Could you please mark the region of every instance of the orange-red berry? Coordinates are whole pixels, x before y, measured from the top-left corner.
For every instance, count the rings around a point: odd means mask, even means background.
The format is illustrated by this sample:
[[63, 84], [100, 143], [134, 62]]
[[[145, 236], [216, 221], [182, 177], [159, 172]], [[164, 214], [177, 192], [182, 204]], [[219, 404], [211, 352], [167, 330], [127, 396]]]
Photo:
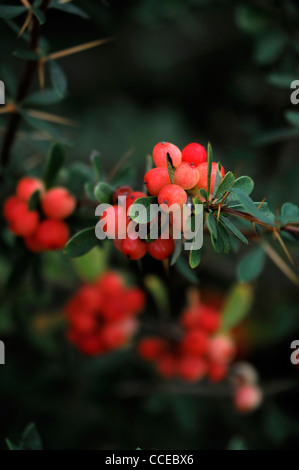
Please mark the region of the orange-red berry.
[[67, 225], [63, 221], [46, 219], [47, 220], [42, 221], [38, 227], [36, 233], [36, 238], [38, 242], [44, 249], [51, 250], [59, 250], [63, 249], [69, 238], [69, 230]]
[[131, 192], [127, 197], [126, 204], [127, 210], [137, 199], [141, 198], [146, 197], [146, 194], [142, 192], [136, 191], [135, 192]]
[[186, 162], [182, 162], [176, 169], [174, 175], [174, 183], [179, 186], [183, 188], [184, 190], [188, 190], [196, 186], [197, 183], [199, 178], [199, 174], [198, 170], [194, 164]]
[[153, 168], [146, 173], [144, 177], [144, 182], [146, 186], [149, 193], [154, 196], [158, 196], [159, 193], [163, 187], [171, 183], [168, 172], [167, 168], [163, 167], [156, 167], [158, 168]]
[[[203, 189], [207, 191], [208, 187], [208, 162], [200, 164], [197, 168], [199, 173], [199, 177], [197, 185], [199, 189]], [[215, 182], [217, 173], [217, 170], [218, 164], [214, 162], [212, 164], [211, 176], [210, 185], [210, 193], [212, 193], [214, 189]], [[221, 166], [220, 172], [222, 177], [225, 175], [225, 171], [223, 167]]]
[[43, 196], [41, 202], [43, 211], [46, 216], [52, 219], [62, 220], [70, 216], [74, 211], [76, 206], [76, 202], [75, 198], [71, 195], [67, 189], [60, 187], [55, 187], [46, 192]]
[[23, 206], [24, 208], [24, 201], [23, 201], [19, 198], [16, 196], [11, 196], [5, 200], [3, 207], [3, 213], [6, 220], [8, 221], [12, 220], [14, 208], [18, 207], [19, 206]]
[[140, 259], [144, 257], [147, 251], [147, 244], [143, 241], [138, 238], [134, 239], [133, 239], [128, 236], [127, 237], [127, 238], [123, 240], [121, 246], [121, 250], [125, 256], [132, 260], [136, 260]]
[[154, 164], [158, 167], [167, 167], [167, 153], [171, 157], [172, 163], [174, 167], [176, 167], [181, 163], [182, 159], [182, 155], [180, 150], [178, 147], [171, 143], [165, 142], [160, 142], [154, 147], [153, 152], [153, 158]]
[[227, 363], [232, 360], [236, 353], [236, 348], [234, 342], [227, 336], [219, 335], [214, 337], [210, 340], [209, 349], [209, 356], [212, 361], [220, 363]]
[[186, 334], [181, 343], [181, 347], [183, 352], [190, 355], [203, 355], [207, 353], [209, 346], [209, 340], [206, 334], [200, 330], [192, 330]]
[[121, 186], [114, 191], [112, 198], [113, 204], [118, 204], [118, 199], [119, 197], [123, 197], [127, 198], [133, 191], [133, 189], [129, 186]]
[[25, 202], [22, 204], [14, 206], [12, 210], [11, 209], [10, 229], [13, 233], [19, 236], [26, 237], [32, 235], [36, 230], [38, 226], [39, 220], [39, 216], [37, 211], [30, 211], [28, 208]]
[[139, 342], [138, 349], [139, 354], [143, 359], [150, 360], [156, 360], [161, 356], [165, 349], [165, 342], [162, 340], [158, 338], [145, 338]]
[[163, 187], [160, 192], [158, 196], [158, 201], [159, 205], [164, 204], [163, 209], [167, 211], [169, 210], [172, 211], [180, 210], [185, 203], [186, 205], [187, 199], [187, 195], [185, 191], [179, 186], [175, 184], [170, 184]]
[[126, 234], [128, 219], [127, 220], [126, 209], [122, 206], [114, 205], [107, 208], [103, 213], [101, 219], [101, 223], [104, 231], [108, 237], [113, 238], [123, 238]]
[[18, 183], [16, 190], [16, 194], [18, 197], [26, 202], [28, 201], [33, 193], [38, 190], [42, 192], [45, 190], [44, 185], [42, 181], [36, 178], [32, 177], [23, 177]]
[[182, 151], [182, 161], [192, 163], [196, 166], [197, 166], [202, 163], [207, 161], [207, 153], [205, 148], [201, 145], [197, 143], [189, 143]]
[[184, 356], [179, 359], [177, 367], [178, 369], [178, 375], [183, 379], [187, 381], [195, 381], [199, 380], [205, 376], [207, 369], [206, 361], [199, 357], [189, 356]]
[[161, 237], [147, 245], [147, 249], [149, 254], [154, 258], [161, 261], [166, 259], [173, 253], [175, 246], [175, 244], [172, 238], [166, 239], [162, 239]]

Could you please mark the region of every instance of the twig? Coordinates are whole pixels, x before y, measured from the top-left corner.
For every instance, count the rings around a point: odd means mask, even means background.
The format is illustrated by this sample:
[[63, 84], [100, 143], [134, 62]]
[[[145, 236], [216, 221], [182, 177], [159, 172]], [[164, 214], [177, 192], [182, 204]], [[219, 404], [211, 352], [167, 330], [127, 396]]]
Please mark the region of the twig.
[[[21, 118], [20, 114], [17, 112], [10, 117], [4, 138], [1, 154], [1, 163], [3, 167], [6, 167], [9, 161], [11, 151], [20, 122]], [[38, 66], [38, 60], [29, 60], [27, 63], [17, 91], [16, 102], [18, 103], [22, 101], [27, 95], [35, 73]], [[32, 22], [32, 28], [29, 47], [32, 52], [37, 52], [40, 36], [40, 24], [36, 17], [33, 17]], [[45, 13], [50, 4], [50, 0], [43, 0], [40, 9], [43, 13]]]
[[299, 287], [299, 279], [298, 277], [279, 255], [268, 243], [263, 243], [263, 247], [266, 253], [270, 258], [289, 279], [298, 287]]

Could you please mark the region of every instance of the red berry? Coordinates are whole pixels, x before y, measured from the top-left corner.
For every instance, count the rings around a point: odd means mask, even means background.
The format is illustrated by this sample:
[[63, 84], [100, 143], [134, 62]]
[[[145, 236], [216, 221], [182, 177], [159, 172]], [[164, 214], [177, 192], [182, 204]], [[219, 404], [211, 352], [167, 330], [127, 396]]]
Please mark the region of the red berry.
[[186, 334], [181, 343], [182, 350], [185, 354], [194, 355], [204, 355], [208, 350], [209, 346], [209, 342], [208, 338], [206, 334], [199, 330], [192, 330]]
[[127, 198], [133, 191], [133, 189], [129, 186], [122, 186], [118, 188], [114, 192], [112, 198], [113, 204], [117, 205], [118, 203], [118, 198], [121, 197], [125, 197]]
[[51, 250], [58, 250], [63, 249], [69, 238], [69, 230], [67, 226], [63, 221], [57, 220], [52, 220], [48, 219], [41, 222], [37, 229], [36, 238], [38, 242], [44, 249]]
[[148, 244], [147, 249], [149, 254], [154, 258], [161, 261], [166, 259], [173, 253], [175, 246], [175, 244], [172, 238], [166, 239], [162, 239], [161, 237]]
[[168, 172], [167, 168], [163, 167], [158, 167], [150, 170], [145, 174], [144, 178], [144, 182], [146, 186], [149, 193], [154, 196], [158, 196], [159, 193], [163, 187], [171, 183]]
[[202, 163], [207, 161], [207, 153], [205, 148], [201, 145], [197, 143], [189, 143], [182, 151], [182, 161], [192, 163], [196, 166], [197, 166]]
[[76, 201], [74, 197], [64, 188], [60, 187], [55, 188], [51, 189], [44, 194], [41, 202], [43, 211], [48, 218], [60, 220], [69, 217], [73, 212], [76, 206]]
[[[199, 179], [197, 185], [199, 189], [204, 188], [207, 192], [207, 185], [208, 163], [206, 162], [201, 164], [197, 167], [199, 174]], [[210, 193], [212, 193], [214, 189], [215, 182], [217, 171], [218, 164], [214, 162], [212, 164], [211, 176], [210, 187]], [[223, 167], [221, 166], [220, 172], [222, 177], [225, 175], [225, 171]]]
[[192, 306], [192, 307], [185, 309], [182, 315], [181, 319], [181, 323], [184, 328], [189, 330], [190, 329], [198, 328], [199, 326], [200, 311], [200, 307], [198, 306]]
[[125, 294], [123, 299], [125, 307], [131, 312], [134, 313], [138, 313], [142, 310], [144, 309], [145, 303], [145, 298], [144, 294], [142, 290], [136, 287], [137, 288], [132, 288], [127, 290]]
[[176, 167], [181, 163], [182, 159], [182, 157], [181, 152], [179, 148], [173, 144], [166, 142], [160, 142], [154, 147], [153, 152], [153, 158], [154, 164], [158, 167], [167, 167], [167, 154], [169, 154], [171, 158], [173, 166]]
[[29, 211], [26, 203], [25, 202], [22, 204], [15, 205], [11, 211], [10, 230], [15, 234], [20, 236], [25, 237], [32, 235], [36, 230], [38, 226], [39, 220], [39, 216], [37, 211]]
[[221, 320], [221, 319], [220, 315], [218, 311], [212, 307], [208, 305], [201, 305], [200, 308], [199, 323], [199, 327], [209, 333], [212, 333], [218, 330], [220, 326]]
[[122, 278], [117, 272], [109, 271], [104, 274], [98, 279], [97, 284], [101, 290], [105, 295], [112, 295], [112, 296], [116, 293], [123, 290], [124, 286], [124, 283]]
[[208, 376], [211, 382], [212, 382], [216, 383], [220, 381], [226, 376], [227, 372], [227, 365], [222, 363], [213, 362], [208, 364]]
[[127, 219], [126, 210], [123, 206], [113, 205], [106, 209], [103, 213], [101, 219], [101, 223], [103, 230], [109, 238], [122, 238], [126, 235], [127, 225], [128, 220]]
[[24, 238], [24, 241], [27, 248], [31, 251], [37, 253], [39, 253], [43, 251], [43, 248], [38, 241], [36, 236], [36, 232], [31, 235]]
[[96, 318], [88, 312], [84, 312], [84, 310], [82, 310], [74, 314], [73, 314], [70, 320], [71, 325], [73, 329], [74, 329], [81, 334], [86, 334], [91, 333], [95, 330], [97, 325]]
[[12, 219], [12, 214], [15, 207], [22, 206], [22, 204], [24, 208], [24, 201], [15, 196], [11, 196], [5, 200], [3, 207], [3, 213], [6, 220], [9, 221]]
[[212, 361], [220, 363], [227, 363], [231, 361], [236, 353], [236, 349], [235, 345], [232, 340], [228, 337], [223, 335], [213, 337], [210, 341], [209, 350], [209, 356]]
[[[159, 205], [164, 205], [163, 207], [166, 211], [170, 210], [174, 212], [181, 209], [183, 205], [187, 203], [187, 195], [185, 191], [179, 186], [174, 184], [170, 184], [163, 187], [160, 192], [158, 196], [158, 201]], [[172, 205], [175, 205], [172, 209]]]
[[159, 359], [158, 357], [157, 365], [157, 369], [160, 374], [161, 375], [166, 378], [170, 378], [174, 377], [177, 373], [177, 360], [175, 356], [174, 356], [170, 353], [164, 353]]
[[165, 350], [165, 345], [164, 341], [158, 338], [145, 338], [139, 342], [138, 349], [139, 354], [143, 359], [150, 360], [157, 360]]
[[235, 407], [239, 412], [244, 413], [249, 412], [254, 410], [261, 404], [262, 398], [262, 393], [259, 387], [250, 384], [246, 384], [237, 388], [234, 398], [234, 403]]
[[186, 190], [190, 189], [196, 186], [197, 183], [199, 178], [199, 174], [197, 168], [192, 163], [182, 162], [176, 169], [174, 175], [174, 183], [179, 186]]
[[30, 177], [23, 177], [19, 182], [16, 189], [16, 194], [18, 197], [26, 202], [28, 201], [33, 193], [38, 190], [42, 192], [45, 190], [44, 185], [42, 181], [36, 178]]
[[101, 339], [98, 334], [93, 333], [93, 334], [86, 336], [80, 337], [80, 338], [76, 343], [79, 349], [82, 353], [87, 355], [94, 356], [99, 354], [103, 352], [104, 349], [103, 346]]
[[126, 333], [121, 326], [121, 324], [116, 323], [107, 324], [107, 325], [101, 329], [101, 338], [105, 347], [109, 350], [117, 348], [123, 346], [127, 340], [128, 337]]
[[129, 194], [129, 196], [127, 198], [126, 205], [127, 209], [139, 198], [147, 197], [145, 193], [136, 191]]
[[127, 237], [127, 238], [123, 240], [121, 246], [121, 250], [125, 256], [132, 260], [136, 260], [140, 259], [145, 256], [145, 255], [147, 251], [147, 244], [139, 239], [140, 238], [134, 239]]
[[206, 362], [202, 358], [191, 356], [183, 356], [179, 361], [177, 367], [179, 376], [183, 379], [187, 381], [196, 381], [201, 379], [206, 373], [207, 369]]

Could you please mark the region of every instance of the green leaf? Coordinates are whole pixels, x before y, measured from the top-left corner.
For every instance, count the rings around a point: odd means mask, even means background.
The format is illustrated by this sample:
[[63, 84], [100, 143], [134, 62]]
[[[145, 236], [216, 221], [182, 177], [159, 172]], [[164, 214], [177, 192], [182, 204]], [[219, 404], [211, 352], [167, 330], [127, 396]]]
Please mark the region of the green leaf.
[[52, 1], [51, 6], [49, 7], [59, 10], [63, 11], [67, 13], [79, 16], [85, 19], [89, 19], [89, 15], [80, 8], [78, 7], [72, 3], [60, 3], [56, 1]]
[[279, 129], [268, 131], [259, 134], [252, 139], [251, 144], [256, 147], [261, 146], [269, 145], [278, 142], [287, 141], [291, 139], [295, 139], [299, 137], [299, 129], [282, 128]]
[[5, 440], [7, 446], [9, 450], [22, 450], [20, 446], [16, 445], [11, 441], [8, 439]]
[[191, 270], [187, 262], [183, 256], [180, 256], [177, 261], [175, 265], [175, 269], [189, 282], [196, 285], [200, 282], [199, 281], [197, 277], [195, 272]]
[[96, 175], [96, 178], [99, 179], [102, 177], [102, 171], [101, 158], [101, 154], [97, 150], [93, 150], [90, 156], [90, 159]]
[[207, 191], [205, 189], [201, 188], [200, 190], [199, 188], [199, 192], [202, 198], [204, 198], [205, 201], [209, 200], [208, 199]]
[[281, 214], [279, 218], [280, 222], [284, 225], [288, 224], [289, 223], [299, 223], [299, 207], [291, 203], [286, 202], [288, 203], [283, 204], [282, 208], [281, 209]]
[[218, 234], [217, 226], [217, 222], [215, 217], [214, 216], [212, 212], [211, 211], [208, 215], [206, 220], [207, 226], [211, 235], [216, 239]]
[[4, 5], [6, 6], [0, 6], [0, 18], [7, 19], [11, 19], [16, 17], [27, 11], [27, 8], [24, 6], [8, 6]]
[[27, 450], [42, 450], [42, 443], [41, 438], [38, 432], [34, 423], [30, 423], [25, 429], [22, 436], [22, 449]]
[[299, 127], [299, 112], [297, 111], [288, 111], [285, 113], [285, 117], [288, 122], [293, 125], [297, 127]]
[[271, 218], [267, 217], [262, 211], [258, 210], [256, 206], [250, 197], [243, 191], [238, 188], [232, 188], [231, 191], [235, 197], [242, 205], [245, 211], [246, 211], [255, 217], [260, 221], [267, 224], [274, 226], [274, 224]]
[[91, 227], [83, 230], [74, 235], [68, 242], [65, 247], [64, 252], [68, 257], [74, 258], [82, 256], [89, 252], [93, 248], [98, 245], [99, 242], [95, 234], [95, 227]]
[[227, 450], [248, 450], [248, 447], [243, 438], [236, 436], [231, 439], [228, 445]]
[[232, 231], [232, 233], [244, 243], [247, 245], [248, 245], [248, 241], [246, 238], [236, 226], [228, 219], [222, 215], [220, 215], [220, 222], [228, 228], [228, 229]]
[[108, 260], [108, 254], [106, 249], [100, 248], [96, 246], [87, 253], [85, 255], [72, 259], [72, 263], [76, 272], [82, 281], [87, 282], [92, 282], [96, 280], [107, 268]]
[[95, 186], [94, 190], [94, 194], [97, 200], [101, 203], [109, 203], [111, 199], [113, 193], [113, 189], [108, 183], [104, 182], [100, 182]]
[[174, 183], [174, 173], [175, 171], [171, 157], [169, 153], [167, 153], [167, 168], [169, 177], [172, 184]]
[[44, 180], [47, 188], [50, 188], [54, 184], [57, 177], [64, 163], [65, 159], [65, 152], [63, 147], [60, 143], [56, 143], [51, 147], [47, 162]]
[[34, 7], [31, 8], [34, 15], [37, 19], [40, 25], [42, 25], [46, 22], [46, 18], [43, 12], [41, 12], [38, 8]]
[[40, 203], [40, 191], [38, 190], [36, 190], [30, 197], [28, 205], [29, 210], [32, 211], [37, 209]]
[[180, 256], [182, 252], [183, 246], [183, 240], [180, 238], [175, 241], [175, 249], [172, 255], [170, 265], [171, 266], [175, 265], [176, 262]]
[[246, 255], [241, 261], [238, 266], [237, 271], [238, 279], [242, 282], [248, 282], [252, 281], [258, 277], [262, 272], [264, 268], [266, 257], [263, 249], [260, 245], [259, 247], [255, 249]]
[[50, 89], [46, 89], [34, 93], [29, 96], [25, 99], [23, 103], [26, 105], [37, 106], [35, 105], [40, 105], [42, 106], [55, 104], [61, 101], [62, 97], [57, 94], [54, 90]]
[[25, 121], [31, 126], [36, 129], [47, 134], [49, 134], [54, 138], [59, 141], [62, 142], [66, 145], [70, 145], [69, 141], [64, 138], [63, 137], [59, 131], [54, 126], [43, 120], [35, 118], [31, 116], [24, 111], [20, 110], [20, 113]]
[[110, 181], [111, 186], [115, 187], [116, 188], [125, 184], [129, 185], [134, 183], [136, 179], [136, 167], [134, 167], [130, 164], [122, 167]]
[[190, 250], [189, 259], [189, 267], [190, 265], [191, 269], [194, 269], [200, 264], [202, 252], [202, 249], [198, 249], [194, 250], [192, 249]]
[[251, 194], [254, 188], [254, 182], [251, 177], [246, 176], [242, 176], [238, 178], [234, 181], [233, 188], [236, 188], [241, 190], [245, 193], [249, 195]]
[[68, 84], [67, 83], [67, 78], [63, 70], [60, 66], [56, 61], [50, 61], [49, 64], [50, 76], [52, 85], [56, 92], [58, 96], [63, 97], [66, 95], [67, 91]]
[[92, 182], [86, 182], [84, 186], [85, 192], [88, 198], [92, 201], [96, 201], [96, 198], [94, 192], [94, 184], [90, 183]]
[[5, 86], [7, 90], [12, 97], [15, 97], [17, 89], [17, 82], [14, 74], [10, 66], [6, 64], [2, 64], [0, 68], [0, 74], [1, 78], [5, 84]]
[[254, 295], [253, 290], [251, 286], [247, 284], [238, 284], [233, 287], [225, 303], [221, 316], [221, 325], [220, 329], [225, 331], [230, 330], [240, 323], [249, 313], [251, 309], [254, 299]]
[[231, 187], [234, 183], [235, 182], [235, 178], [232, 172], [227, 172], [220, 184], [218, 189], [213, 197], [217, 198], [216, 199], [225, 194]]
[[211, 176], [213, 157], [212, 147], [209, 141], [208, 146], [207, 157], [208, 161], [207, 180], [207, 194], [208, 198], [210, 194], [211, 180]]
[[156, 275], [151, 274], [144, 277], [144, 284], [146, 288], [150, 293], [154, 300], [157, 308], [160, 313], [165, 317], [170, 313], [169, 297], [167, 287], [165, 283]]
[[267, 82], [270, 84], [279, 88], [286, 89], [290, 89], [290, 85], [295, 78], [293, 75], [280, 74], [276, 73], [272, 73], [267, 76]]
[[13, 55], [17, 57], [26, 61], [35, 61], [39, 60], [40, 56], [36, 53], [32, 51], [26, 50], [17, 50], [13, 52]]
[[229, 252], [231, 248], [231, 243], [229, 235], [227, 231], [222, 225], [218, 224], [217, 227], [217, 238], [213, 235], [211, 235], [211, 239], [214, 250], [218, 253], [225, 253], [225, 254], [229, 253]]
[[280, 57], [284, 49], [287, 44], [288, 40], [287, 36], [281, 31], [277, 29], [271, 31], [271, 30], [260, 36], [256, 43], [256, 46], [254, 55], [255, 59], [259, 64], [263, 65], [267, 65], [271, 64]]
[[[137, 223], [142, 224], [150, 223], [151, 219], [150, 206], [153, 204], [158, 204], [158, 200], [156, 196], [150, 196], [148, 197], [139, 198], [130, 206], [129, 211], [129, 217]], [[141, 214], [135, 215], [136, 205], [136, 204], [140, 204], [143, 205], [146, 210], [146, 214]], [[156, 214], [152, 214], [152, 216], [155, 215]]]
[[222, 179], [221, 168], [221, 164], [222, 163], [218, 162], [216, 174], [214, 186], [213, 192], [212, 199], [214, 199], [216, 195], [220, 185]]

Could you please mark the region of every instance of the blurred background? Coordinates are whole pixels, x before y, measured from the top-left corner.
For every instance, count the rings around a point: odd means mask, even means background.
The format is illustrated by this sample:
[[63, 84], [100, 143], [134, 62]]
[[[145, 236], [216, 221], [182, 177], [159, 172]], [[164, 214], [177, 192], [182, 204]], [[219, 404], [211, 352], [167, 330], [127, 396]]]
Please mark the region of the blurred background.
[[[182, 148], [190, 142], [212, 143], [215, 159], [238, 175], [247, 174], [255, 180], [254, 198], [259, 201], [265, 196], [274, 213], [286, 201], [299, 203], [299, 110], [290, 101], [290, 83], [299, 77], [299, 5], [295, 0], [257, 1], [221, 0], [139, 0], [123, 1], [77, 0], [73, 3], [83, 8], [92, 18], [87, 20], [52, 9], [42, 30], [52, 52], [97, 39], [111, 37], [111, 41], [100, 47], [60, 60], [68, 78], [68, 96], [65, 101], [48, 107], [47, 111], [78, 121], [78, 127], [64, 127], [63, 134], [72, 143], [67, 149], [68, 163], [87, 162], [93, 148], [101, 152], [104, 169], [108, 172], [123, 155], [132, 151], [131, 161], [138, 170], [133, 188], [141, 191], [146, 157], [159, 140], [170, 141]], [[252, 415], [243, 417], [235, 412], [228, 397], [220, 392], [202, 393], [183, 392], [170, 394], [155, 389], [145, 394], [134, 383], [158, 380], [150, 366], [141, 361], [131, 348], [94, 359], [82, 357], [68, 345], [62, 328], [57, 328], [58, 318], [64, 304], [79, 284], [90, 276], [91, 259], [85, 260], [85, 264], [69, 260], [61, 253], [47, 253], [41, 257], [44, 273], [43, 285], [26, 278], [19, 285], [16, 280], [23, 269], [23, 260], [2, 248], [0, 255], [1, 307], [0, 316], [0, 337], [6, 343], [7, 365], [0, 367], [0, 448], [5, 448], [4, 439], [8, 437], [17, 440], [26, 424], [34, 420], [47, 449], [157, 449], [227, 449], [236, 436], [250, 449], [296, 448], [299, 436], [298, 368], [290, 363], [290, 344], [299, 334], [299, 291], [269, 259], [262, 275], [253, 285], [254, 299], [250, 314], [236, 333], [241, 358], [254, 363], [267, 390], [267, 397], [262, 407]], [[207, 243], [203, 261], [198, 270], [199, 288], [204, 297], [225, 299], [236, 280], [236, 265], [246, 249], [239, 254], [215, 255]], [[41, 162], [50, 143], [20, 141], [14, 148], [14, 165], [18, 175], [19, 161], [29, 171]], [[1, 19], [0, 38], [0, 62], [9, 63], [18, 76], [24, 63], [11, 55], [22, 40]], [[173, 272], [169, 281], [173, 317], [178, 316], [186, 302], [186, 288], [189, 282]], [[129, 272], [131, 279], [138, 280], [138, 270], [115, 256], [110, 247], [99, 254], [99, 271], [111, 265]], [[145, 315], [151, 319], [156, 315], [154, 304], [149, 301]], [[147, 268], [164, 277], [163, 268], [156, 266]], [[294, 245], [292, 252], [298, 267], [298, 249]], [[11, 268], [14, 262], [18, 267], [11, 279]], [[6, 120], [1, 116], [0, 127], [3, 132]], [[12, 190], [18, 179], [9, 182]]]

